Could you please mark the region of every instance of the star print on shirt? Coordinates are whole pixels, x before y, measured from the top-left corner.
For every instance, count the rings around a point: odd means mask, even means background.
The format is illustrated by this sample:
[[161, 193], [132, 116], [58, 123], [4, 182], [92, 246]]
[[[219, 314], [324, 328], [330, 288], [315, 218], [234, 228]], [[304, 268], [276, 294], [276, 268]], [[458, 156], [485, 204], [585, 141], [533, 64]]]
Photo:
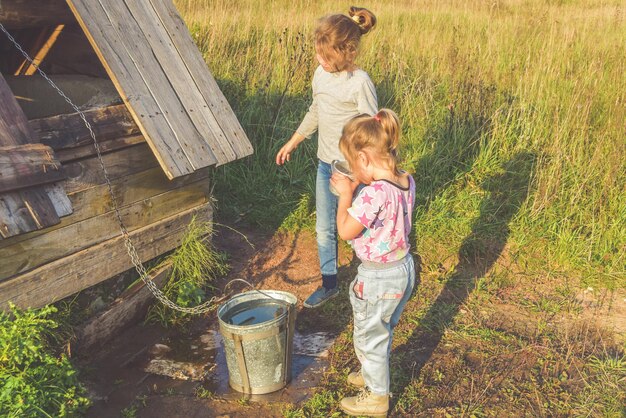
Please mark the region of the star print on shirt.
[[373, 187], [375, 191], [382, 191], [383, 189], [383, 185], [379, 183], [375, 183], [377, 184], [373, 184], [373, 186], [371, 187]]
[[364, 193], [361, 199], [362, 199], [362, 203], [365, 204], [371, 205], [372, 201], [373, 201], [373, 197], [369, 196], [366, 191]]
[[362, 214], [364, 215], [359, 216], [358, 219], [361, 224], [365, 225], [369, 225], [370, 224], [370, 220], [367, 217], [365, 213]]
[[372, 224], [372, 228], [375, 229], [381, 228], [384, 227], [384, 223], [379, 217], [375, 218]]
[[397, 242], [397, 248], [403, 248], [405, 246], [405, 242], [403, 238], [402, 238], [398, 241]]
[[381, 241], [377, 246], [377, 248], [379, 252], [379, 254], [383, 254], [390, 251], [389, 244], [388, 242]]

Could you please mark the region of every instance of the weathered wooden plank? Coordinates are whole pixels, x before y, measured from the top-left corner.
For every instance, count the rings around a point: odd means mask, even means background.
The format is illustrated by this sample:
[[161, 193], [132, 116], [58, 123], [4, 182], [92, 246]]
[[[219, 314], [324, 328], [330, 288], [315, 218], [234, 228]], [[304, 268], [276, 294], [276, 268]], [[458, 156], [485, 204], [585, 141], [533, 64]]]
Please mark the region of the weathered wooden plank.
[[38, 229], [37, 224], [18, 193], [19, 192], [11, 192], [0, 195], [0, 235], [4, 238], [16, 236], [26, 231], [32, 231]]
[[[166, 192], [201, 180], [208, 183], [208, 169], [201, 170], [189, 175], [170, 180], [166, 177], [160, 167], [156, 166], [147, 170], [118, 178], [112, 181], [112, 189], [119, 206], [124, 207], [132, 204]], [[38, 230], [5, 239], [0, 241], [0, 249], [9, 247], [16, 244], [87, 219], [104, 214], [114, 209], [107, 185], [103, 184], [69, 194], [74, 213], [61, 219], [60, 223], [42, 230]]]
[[[189, 117], [204, 140], [203, 143], [207, 145], [216, 158], [218, 165], [237, 159], [235, 154], [210, 110], [204, 98], [198, 89], [192, 77], [169, 37], [153, 7], [147, 2], [126, 1], [125, 3], [140, 29], [163, 72], [169, 81], [174, 92], [179, 98]], [[190, 47], [196, 47], [192, 43]]]
[[[56, 151], [86, 145], [92, 145], [92, 138], [79, 113], [72, 113], [37, 119], [30, 120], [29, 124], [42, 143], [50, 146]], [[138, 134], [140, 131], [125, 105], [116, 105], [88, 110], [83, 113], [90, 124], [99, 143], [112, 139]]]
[[124, 46], [150, 91], [154, 99], [164, 111], [168, 117], [169, 122], [178, 135], [178, 143], [195, 170], [217, 163], [217, 159], [208, 148], [202, 136], [190, 117], [189, 113], [181, 101], [160, 63], [155, 56], [155, 52], [139, 27], [137, 22], [123, 1], [113, 2], [99, 0], [100, 4], [115, 28], [127, 35], [122, 38]]
[[163, 25], [167, 30], [171, 41], [177, 50], [192, 76], [197, 87], [204, 97], [230, 144], [233, 148], [238, 158], [242, 158], [253, 153], [253, 148], [246, 134], [236, 116], [214, 78], [208, 69], [201, 53], [196, 46], [185, 24], [171, 0], [150, 0]]
[[36, 142], [36, 138], [30, 129], [26, 117], [17, 102], [4, 77], [0, 73], [0, 103], [3, 103], [0, 107], [0, 145], [21, 145]]
[[33, 218], [38, 229], [42, 229], [46, 227], [60, 222], [60, 219], [56, 213], [55, 208], [45, 191], [40, 188], [31, 188], [29, 189], [23, 189], [16, 192], [24, 203], [31, 217]]
[[[95, 346], [103, 344], [110, 340], [121, 331], [128, 326], [136, 323], [144, 318], [150, 304], [155, 301], [154, 297], [143, 281], [139, 281], [121, 295], [108, 307], [102, 312], [97, 314], [79, 327], [76, 332], [76, 347], [72, 347], [72, 351], [86, 352]], [[150, 274], [149, 279], [160, 288], [164, 285], [171, 271], [171, 264], [166, 264]]]
[[[104, 214], [71, 224], [66, 227], [53, 230], [5, 248], [0, 249], [0, 259], [4, 260], [0, 267], [0, 280], [19, 274], [51, 261], [68, 255], [111, 238], [120, 233], [120, 228], [115, 212], [111, 211]], [[202, 180], [120, 208], [120, 212], [126, 228], [131, 231], [173, 215], [178, 212], [204, 203], [209, 200], [209, 183]]]
[[50, 147], [40, 144], [26, 144], [28, 145], [8, 146], [0, 146], [0, 193], [16, 190], [38, 185], [56, 182], [66, 177], [61, 167], [60, 162], [53, 157], [53, 153]]
[[55, 209], [55, 211], [59, 217], [64, 217], [68, 215], [72, 214], [73, 210], [71, 203], [63, 187], [61, 182], [50, 185], [45, 185], [44, 188]]
[[[98, 143], [101, 154], [104, 154], [130, 147], [134, 145], [145, 143], [145, 138], [141, 134], [139, 135], [127, 136], [104, 141]], [[60, 150], [55, 153], [60, 162], [66, 164], [75, 160], [93, 157], [97, 155], [95, 148], [93, 144], [88, 144], [82, 146]]]
[[189, 124], [181, 129], [175, 124], [178, 119], [174, 118], [170, 111], [170, 107], [164, 107], [163, 97], [157, 102], [131, 55], [129, 51], [138, 46], [127, 46], [127, 38], [133, 37], [131, 33], [121, 32], [115, 23], [110, 20], [105, 10], [100, 3], [81, 0], [68, 0], [69, 5], [122, 98], [127, 105], [133, 117], [169, 178], [173, 178], [193, 172], [194, 168], [180, 144], [185, 141], [184, 132], [189, 131]]
[[[146, 143], [142, 143], [109, 153], [103, 155], [103, 161], [111, 180], [130, 175], [159, 165], [155, 157]], [[97, 186], [105, 183], [104, 173], [101, 168], [100, 161], [95, 157], [74, 161], [64, 164], [64, 168], [68, 177], [64, 184], [66, 192], [70, 194], [86, 188]]]
[[[7, 309], [9, 300], [20, 307], [39, 307], [56, 301], [101, 282], [132, 267], [122, 237], [117, 237], [42, 266], [29, 272], [6, 281], [0, 282], [0, 309]], [[130, 236], [142, 260], [149, 260], [179, 245], [183, 234], [192, 217], [196, 216], [199, 221], [208, 221], [212, 219], [212, 206], [208, 203], [180, 213], [132, 232]]]
[[[44, 200], [40, 200], [40, 193], [33, 194], [33, 189], [26, 189], [22, 192], [8, 192], [0, 195], [0, 236], [5, 239], [58, 224], [58, 222], [50, 223], [46, 226], [40, 226], [46, 224], [46, 220], [52, 217], [47, 214], [55, 212], [58, 217], [62, 217], [72, 213], [72, 208], [68, 198], [60, 183], [54, 183], [54, 184], [41, 186], [43, 191], [47, 196], [49, 203]], [[39, 204], [38, 210], [34, 217], [32, 210], [33, 206]]]
[[0, 3], [0, 21], [7, 29], [16, 29], [40, 27], [48, 25], [65, 24], [73, 22], [74, 18], [71, 13], [64, 0], [48, 0], [44, 1], [38, 0], [2, 0]]
[[[48, 191], [52, 195], [59, 196], [64, 192], [58, 183], [52, 185], [27, 189], [17, 192], [9, 192], [2, 195], [0, 201], [0, 235], [4, 238], [56, 224], [60, 221], [59, 217], [65, 213], [56, 213], [55, 205], [48, 196]], [[0, 74], [0, 120], [0, 145], [22, 145], [37, 141], [35, 135], [28, 124], [27, 119], [18, 104], [3, 76]]]

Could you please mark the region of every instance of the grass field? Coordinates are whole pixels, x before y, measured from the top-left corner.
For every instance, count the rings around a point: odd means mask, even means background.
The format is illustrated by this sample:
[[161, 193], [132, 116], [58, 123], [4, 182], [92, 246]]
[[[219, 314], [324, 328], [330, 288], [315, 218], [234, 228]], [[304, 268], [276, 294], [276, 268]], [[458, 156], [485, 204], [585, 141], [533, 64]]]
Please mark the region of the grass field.
[[[583, 284], [610, 288], [626, 286], [624, 271], [626, 248], [626, 76], [626, 11], [621, 1], [437, 1], [369, 2], [363, 3], [379, 16], [378, 27], [363, 39], [358, 64], [369, 72], [378, 89], [380, 106], [398, 110], [402, 120], [404, 167], [416, 174], [419, 202], [415, 223], [418, 251], [427, 266], [453, 260], [468, 235], [493, 236], [494, 232], [507, 235], [493, 239], [504, 242], [509, 257], [524, 266], [524, 270], [579, 279]], [[251, 159], [224, 167], [217, 172], [218, 192], [224, 211], [272, 230], [287, 218], [289, 225], [307, 224], [307, 205], [313, 200], [316, 141], [309, 141], [285, 169], [273, 165], [274, 154], [298, 125], [310, 102], [310, 81], [315, 65], [311, 35], [317, 18], [330, 12], [344, 12], [351, 4], [326, 1], [273, 2], [177, 0], [178, 4], [209, 66], [223, 88], [254, 145], [256, 154]]]
[[[577, 317], [576, 290], [584, 287], [622, 289], [626, 287], [626, 19], [623, 1], [590, 0], [431, 1], [361, 2], [378, 16], [378, 27], [363, 39], [358, 62], [377, 85], [380, 106], [395, 109], [401, 117], [403, 166], [416, 176], [418, 204], [415, 215], [414, 246], [422, 261], [422, 283], [408, 307], [396, 335], [393, 363], [394, 414], [398, 416], [623, 416], [626, 388], [624, 345]], [[346, 11], [351, 4], [333, 1], [226, 1], [176, 0], [178, 6], [210, 68], [220, 84], [254, 145], [255, 156], [216, 170], [216, 192], [222, 216], [245, 220], [268, 230], [312, 228], [316, 141], [307, 141], [284, 168], [274, 165], [274, 155], [300, 122], [310, 102], [310, 81], [315, 65], [311, 33], [319, 16]], [[333, 352], [330, 371], [320, 392], [306, 404], [285, 410], [289, 416], [329, 416], [337, 413], [336, 401], [345, 391], [345, 365], [355, 366], [348, 325]], [[330, 319], [350, 311], [347, 305], [324, 310]]]

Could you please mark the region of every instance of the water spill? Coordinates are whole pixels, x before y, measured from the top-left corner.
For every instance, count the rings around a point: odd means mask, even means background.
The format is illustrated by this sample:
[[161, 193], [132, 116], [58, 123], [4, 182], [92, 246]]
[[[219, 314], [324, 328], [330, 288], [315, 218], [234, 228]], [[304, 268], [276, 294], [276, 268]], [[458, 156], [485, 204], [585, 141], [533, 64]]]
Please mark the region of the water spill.
[[222, 320], [227, 323], [232, 325], [245, 326], [260, 324], [280, 317], [286, 312], [286, 305], [272, 301], [260, 300], [252, 300], [254, 301], [243, 302], [237, 305], [232, 309], [224, 314]]

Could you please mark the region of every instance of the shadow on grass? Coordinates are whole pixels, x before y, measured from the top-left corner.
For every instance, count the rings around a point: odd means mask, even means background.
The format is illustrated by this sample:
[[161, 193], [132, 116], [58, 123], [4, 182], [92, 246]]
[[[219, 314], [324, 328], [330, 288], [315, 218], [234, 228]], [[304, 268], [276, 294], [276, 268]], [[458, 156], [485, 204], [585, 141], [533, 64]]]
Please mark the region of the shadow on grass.
[[405, 373], [397, 378], [392, 389], [395, 393], [401, 394], [413, 378], [418, 378], [422, 367], [429, 361], [442, 339], [447, 328], [452, 325], [461, 307], [475, 288], [477, 280], [483, 277], [493, 266], [504, 250], [510, 233], [509, 224], [529, 194], [528, 186], [536, 155], [528, 152], [521, 152], [514, 155], [509, 161], [502, 165], [501, 173], [486, 179], [481, 185], [489, 194], [481, 203], [479, 215], [472, 224], [471, 232], [463, 241], [458, 254], [458, 264], [454, 267], [441, 292], [406, 342], [395, 349], [392, 358], [396, 370], [412, 370], [413, 377]]

